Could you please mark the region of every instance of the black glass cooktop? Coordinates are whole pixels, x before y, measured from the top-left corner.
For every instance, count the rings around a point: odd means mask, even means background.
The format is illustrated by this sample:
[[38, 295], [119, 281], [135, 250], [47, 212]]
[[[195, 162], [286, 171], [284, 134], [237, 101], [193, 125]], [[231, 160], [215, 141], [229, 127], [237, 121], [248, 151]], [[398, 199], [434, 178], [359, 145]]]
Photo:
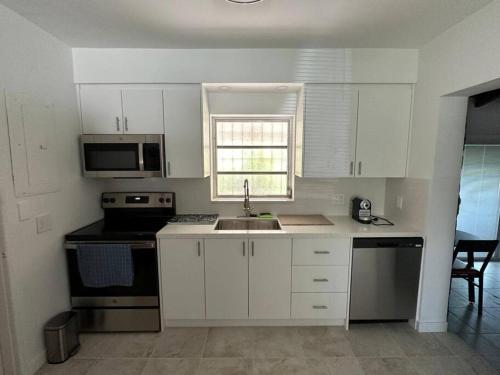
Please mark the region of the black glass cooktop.
[[116, 241], [139, 240], [154, 240], [156, 237], [156, 233], [166, 225], [169, 217], [161, 219], [153, 220], [138, 219], [121, 222], [106, 223], [104, 219], [101, 220], [72, 232], [66, 235], [65, 238], [68, 241]]

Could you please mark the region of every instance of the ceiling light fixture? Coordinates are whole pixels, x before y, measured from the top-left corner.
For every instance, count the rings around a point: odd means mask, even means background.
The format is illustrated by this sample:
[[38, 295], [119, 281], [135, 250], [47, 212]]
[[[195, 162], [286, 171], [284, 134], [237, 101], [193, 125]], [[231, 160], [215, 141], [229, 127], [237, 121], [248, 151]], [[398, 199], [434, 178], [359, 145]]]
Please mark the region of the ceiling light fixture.
[[264, 0], [226, 0], [226, 1], [237, 4], [252, 4], [261, 2]]

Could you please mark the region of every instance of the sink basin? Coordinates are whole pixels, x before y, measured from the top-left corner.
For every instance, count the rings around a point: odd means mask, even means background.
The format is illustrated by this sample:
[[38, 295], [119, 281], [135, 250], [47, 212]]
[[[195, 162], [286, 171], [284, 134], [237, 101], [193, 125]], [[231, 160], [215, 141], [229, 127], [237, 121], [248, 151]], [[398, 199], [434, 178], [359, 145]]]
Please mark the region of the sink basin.
[[217, 230], [281, 230], [281, 227], [277, 219], [269, 219], [247, 218], [238, 218], [234, 219], [220, 219], [217, 224], [215, 228]]

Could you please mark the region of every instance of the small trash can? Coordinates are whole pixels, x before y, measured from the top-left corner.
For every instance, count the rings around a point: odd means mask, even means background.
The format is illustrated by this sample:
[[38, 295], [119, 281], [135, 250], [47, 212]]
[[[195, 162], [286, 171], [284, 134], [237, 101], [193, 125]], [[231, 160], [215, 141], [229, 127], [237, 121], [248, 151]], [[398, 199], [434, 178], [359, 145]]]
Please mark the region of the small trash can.
[[80, 346], [78, 332], [78, 317], [76, 312], [72, 311], [67, 311], [59, 314], [54, 317], [47, 322], [44, 328], [44, 332], [48, 363], [61, 363], [67, 360], [71, 356], [77, 353]]

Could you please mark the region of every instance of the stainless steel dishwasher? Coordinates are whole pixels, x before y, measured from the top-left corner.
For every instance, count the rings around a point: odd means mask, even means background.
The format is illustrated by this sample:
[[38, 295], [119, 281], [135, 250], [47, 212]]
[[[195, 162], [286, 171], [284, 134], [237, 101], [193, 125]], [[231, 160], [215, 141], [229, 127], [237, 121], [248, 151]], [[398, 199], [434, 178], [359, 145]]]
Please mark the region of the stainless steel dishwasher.
[[415, 317], [417, 303], [423, 243], [423, 239], [419, 237], [403, 238], [354, 238], [353, 245], [352, 272], [350, 310], [350, 320], [407, 320]]

